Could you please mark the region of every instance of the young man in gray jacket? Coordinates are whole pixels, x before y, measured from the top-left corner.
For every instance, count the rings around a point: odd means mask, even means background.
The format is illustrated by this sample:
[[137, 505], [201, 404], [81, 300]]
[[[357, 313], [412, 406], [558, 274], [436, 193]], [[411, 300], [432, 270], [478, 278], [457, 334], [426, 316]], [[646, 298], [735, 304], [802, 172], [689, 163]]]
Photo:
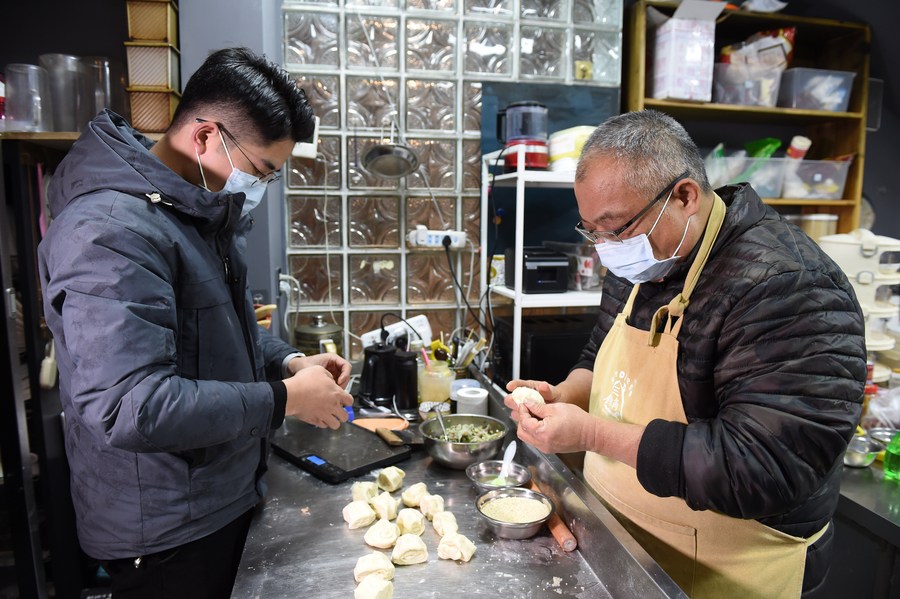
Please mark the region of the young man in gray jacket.
[[349, 377], [349, 364], [332, 354], [306, 357], [257, 325], [247, 283], [246, 234], [253, 224], [249, 211], [260, 202], [268, 183], [275, 182], [295, 143], [313, 134], [313, 116], [304, 94], [283, 69], [243, 48], [214, 52], [189, 80], [169, 130], [156, 145], [132, 128], [123, 118], [107, 110], [94, 119], [60, 165], [49, 194], [54, 222], [38, 249], [46, 319], [56, 341], [61, 397], [66, 417], [66, 444], [80, 545], [88, 555], [101, 561], [111, 576], [114, 597], [229, 597], [254, 506], [263, 495], [269, 434], [290, 414], [319, 427], [339, 427], [353, 398], [342, 389]]

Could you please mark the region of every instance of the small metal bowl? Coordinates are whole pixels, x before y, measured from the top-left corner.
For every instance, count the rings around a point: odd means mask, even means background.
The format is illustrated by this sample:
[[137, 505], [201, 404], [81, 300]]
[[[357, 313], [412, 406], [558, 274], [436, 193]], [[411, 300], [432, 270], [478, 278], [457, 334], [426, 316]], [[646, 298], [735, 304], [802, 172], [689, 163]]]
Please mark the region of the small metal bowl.
[[[476, 501], [476, 507], [479, 514], [484, 520], [490, 530], [498, 537], [509, 539], [525, 539], [534, 536], [555, 511], [555, 507], [552, 501], [545, 495], [532, 490], [518, 487], [505, 487], [486, 492], [478, 497]], [[513, 523], [500, 521], [484, 514], [482, 510], [491, 501], [507, 497], [515, 497], [538, 500], [545, 504], [549, 509], [549, 513], [542, 519], [527, 523]]]
[[489, 460], [469, 465], [466, 469], [466, 475], [480, 492], [485, 492], [505, 487], [522, 487], [528, 485], [531, 479], [531, 474], [527, 468], [515, 462], [511, 462], [504, 484], [491, 484], [499, 476], [502, 465], [502, 460]]
[[857, 435], [852, 438], [844, 455], [843, 461], [846, 466], [858, 468], [864, 468], [870, 466], [874, 461], [877, 455], [884, 447], [880, 442], [872, 440], [866, 435]]
[[888, 445], [895, 434], [900, 431], [900, 429], [890, 428], [872, 428], [867, 431], [868, 437], [884, 446], [882, 449]]
[[493, 458], [501, 448], [509, 427], [501, 421], [491, 417], [478, 415], [448, 415], [443, 417], [443, 422], [447, 428], [460, 424], [473, 424], [478, 425], [489, 424], [492, 429], [503, 432], [498, 438], [489, 441], [474, 443], [459, 443], [440, 440], [441, 431], [439, 422], [434, 418], [429, 419], [421, 423], [419, 428], [424, 440], [424, 446], [429, 455], [438, 463], [449, 468], [462, 470], [471, 464]]

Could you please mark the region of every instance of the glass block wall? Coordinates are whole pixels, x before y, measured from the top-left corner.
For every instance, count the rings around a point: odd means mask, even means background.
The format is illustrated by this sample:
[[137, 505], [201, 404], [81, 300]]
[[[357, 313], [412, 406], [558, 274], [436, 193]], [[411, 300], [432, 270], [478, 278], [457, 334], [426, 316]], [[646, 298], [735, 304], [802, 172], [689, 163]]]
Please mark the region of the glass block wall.
[[[481, 81], [520, 81], [616, 87], [620, 85], [622, 0], [286, 0], [283, 4], [284, 64], [306, 91], [321, 122], [317, 160], [291, 159], [285, 179], [289, 273], [297, 280], [290, 295], [289, 320], [304, 324], [316, 313], [345, 327], [344, 354], [352, 358], [362, 353], [357, 335], [378, 328], [385, 311], [407, 316], [427, 314], [434, 334], [452, 332], [462, 323], [457, 294], [444, 251], [406, 247], [406, 233], [420, 223], [431, 229], [465, 230], [471, 242], [466, 250], [453, 253], [454, 271], [467, 294], [474, 308], [478, 303], [480, 190]], [[420, 167], [405, 179], [382, 179], [367, 172], [359, 162], [372, 145], [402, 137], [418, 156]]]

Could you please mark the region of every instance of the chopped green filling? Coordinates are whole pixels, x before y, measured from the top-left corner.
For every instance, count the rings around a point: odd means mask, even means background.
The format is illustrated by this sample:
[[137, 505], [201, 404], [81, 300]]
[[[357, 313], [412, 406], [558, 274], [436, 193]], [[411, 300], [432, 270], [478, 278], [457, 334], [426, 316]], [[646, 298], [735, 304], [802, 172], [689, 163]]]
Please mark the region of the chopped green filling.
[[446, 427], [446, 435], [439, 435], [438, 440], [457, 443], [479, 443], [494, 440], [502, 437], [503, 431], [494, 429], [488, 424], [474, 425], [476, 424], [455, 424]]

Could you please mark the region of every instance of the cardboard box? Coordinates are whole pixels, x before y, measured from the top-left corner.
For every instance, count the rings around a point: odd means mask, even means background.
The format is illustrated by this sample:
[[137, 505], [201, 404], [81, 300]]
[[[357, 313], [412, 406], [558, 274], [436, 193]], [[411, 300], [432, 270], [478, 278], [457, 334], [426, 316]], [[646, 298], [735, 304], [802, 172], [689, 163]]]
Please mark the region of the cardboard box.
[[671, 18], [667, 18], [654, 8], [648, 8], [648, 22], [657, 24], [654, 36], [654, 43], [652, 93], [653, 98], [709, 102], [712, 98], [713, 67], [715, 56], [715, 20], [724, 8], [725, 2], [698, 0], [683, 0]]

